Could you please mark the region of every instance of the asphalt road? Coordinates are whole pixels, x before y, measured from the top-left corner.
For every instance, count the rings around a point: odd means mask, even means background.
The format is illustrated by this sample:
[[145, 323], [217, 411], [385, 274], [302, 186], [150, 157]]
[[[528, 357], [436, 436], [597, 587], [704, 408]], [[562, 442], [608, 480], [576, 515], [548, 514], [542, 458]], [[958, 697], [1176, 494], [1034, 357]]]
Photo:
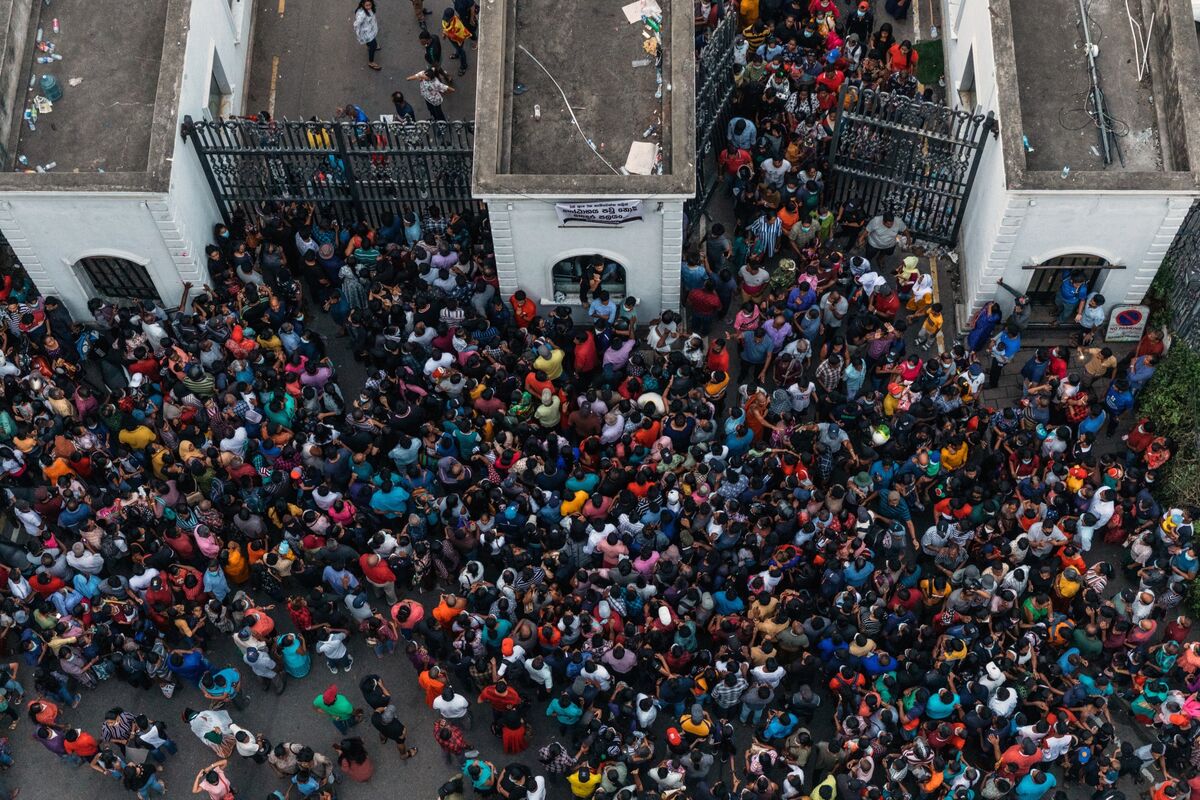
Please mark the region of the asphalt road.
[[[413, 82], [404, 79], [425, 67], [418, 35], [420, 31], [411, 6], [406, 0], [379, 0], [379, 29], [377, 62], [383, 67], [379, 73], [368, 68], [366, 47], [358, 44], [351, 27], [355, 0], [338, 0], [332, 3], [290, 0], [258, 0], [244, 114], [268, 110], [278, 119], [332, 118], [337, 108], [352, 102], [359, 105], [373, 118], [393, 111], [391, 92], [401, 90], [416, 110], [418, 119], [430, 118]], [[454, 79], [455, 92], [447, 98], [444, 108], [449, 119], [473, 119], [475, 98], [474, 53], [468, 46], [469, 73], [456, 78], [457, 62], [449, 60], [450, 48], [443, 50], [443, 66]], [[444, 0], [427, 0], [429, 31], [439, 36], [441, 12], [450, 4]]]

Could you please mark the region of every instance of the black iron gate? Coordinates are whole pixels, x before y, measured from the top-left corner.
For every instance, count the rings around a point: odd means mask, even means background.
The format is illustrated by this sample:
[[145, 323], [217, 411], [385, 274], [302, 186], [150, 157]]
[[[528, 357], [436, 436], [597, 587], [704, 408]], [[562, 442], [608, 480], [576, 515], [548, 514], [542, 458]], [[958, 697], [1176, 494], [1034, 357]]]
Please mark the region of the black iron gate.
[[725, 135], [734, 88], [734, 40], [738, 30], [736, 13], [726, 13], [725, 17], [712, 32], [697, 58], [696, 95], [696, 195], [684, 205], [689, 228], [694, 228], [716, 189], [720, 179], [715, 155], [725, 146]]
[[969, 195], [988, 136], [995, 126], [994, 114], [974, 114], [899, 95], [868, 90], [844, 89], [840, 100], [842, 108], [830, 148], [834, 204], [857, 198], [870, 215], [889, 209], [904, 220], [916, 238], [946, 245], [955, 245]]
[[365, 220], [378, 225], [385, 210], [397, 214], [408, 208], [423, 211], [435, 204], [445, 213], [477, 208], [470, 192], [474, 122], [377, 122], [273, 121], [267, 123], [246, 119], [195, 122], [187, 116], [181, 131], [195, 149], [225, 222], [237, 208], [254, 217], [269, 203], [295, 201], [314, 204], [320, 214], [343, 221]]
[[[1200, 201], [1196, 201], [1191, 206], [1160, 267], [1160, 273], [1169, 269], [1168, 282], [1170, 303], [1172, 331], [1194, 348], [1200, 349]], [[1160, 278], [1155, 278], [1156, 285]]]

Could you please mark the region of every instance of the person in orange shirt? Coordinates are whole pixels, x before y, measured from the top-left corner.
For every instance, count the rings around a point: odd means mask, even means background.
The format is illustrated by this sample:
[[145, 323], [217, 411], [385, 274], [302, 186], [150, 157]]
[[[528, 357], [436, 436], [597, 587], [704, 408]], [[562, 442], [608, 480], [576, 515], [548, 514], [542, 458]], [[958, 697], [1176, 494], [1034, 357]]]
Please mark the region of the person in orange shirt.
[[443, 677], [440, 667], [435, 665], [420, 673], [418, 679], [418, 683], [425, 693], [425, 703], [432, 709], [434, 700], [438, 698], [447, 684]]
[[442, 628], [448, 629], [457, 617], [458, 613], [465, 608], [465, 601], [452, 594], [442, 594], [439, 603], [433, 610], [431, 614]]

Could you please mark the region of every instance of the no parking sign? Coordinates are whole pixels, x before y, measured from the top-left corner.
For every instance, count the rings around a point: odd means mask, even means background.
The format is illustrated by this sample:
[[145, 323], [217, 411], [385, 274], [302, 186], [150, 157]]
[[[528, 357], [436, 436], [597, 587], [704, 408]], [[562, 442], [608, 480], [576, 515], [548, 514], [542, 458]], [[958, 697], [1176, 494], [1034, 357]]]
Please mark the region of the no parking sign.
[[1121, 305], [1114, 307], [1110, 315], [1108, 327], [1105, 336], [1105, 342], [1135, 342], [1140, 340], [1149, 319], [1150, 309], [1143, 305]]

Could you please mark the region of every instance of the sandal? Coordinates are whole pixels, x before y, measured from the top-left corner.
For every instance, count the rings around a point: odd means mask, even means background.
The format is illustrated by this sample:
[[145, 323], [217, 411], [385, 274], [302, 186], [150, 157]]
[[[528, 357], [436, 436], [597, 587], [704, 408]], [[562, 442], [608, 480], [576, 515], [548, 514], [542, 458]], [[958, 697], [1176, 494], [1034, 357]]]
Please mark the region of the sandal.
[[368, 64], [369, 68], [370, 68], [376, 71], [381, 71], [382, 67], [376, 63], [372, 62]]

